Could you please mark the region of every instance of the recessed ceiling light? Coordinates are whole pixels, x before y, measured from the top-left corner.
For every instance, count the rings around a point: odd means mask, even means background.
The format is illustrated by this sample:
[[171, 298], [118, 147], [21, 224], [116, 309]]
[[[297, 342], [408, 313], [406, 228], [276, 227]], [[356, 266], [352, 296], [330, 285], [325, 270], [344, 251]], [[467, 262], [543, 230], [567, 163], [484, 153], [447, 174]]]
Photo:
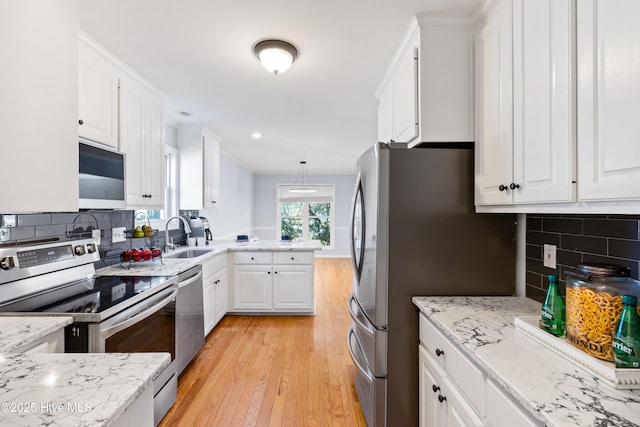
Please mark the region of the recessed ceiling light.
[[258, 139], [263, 137], [263, 134], [259, 132], [255, 132], [251, 134], [252, 137]]

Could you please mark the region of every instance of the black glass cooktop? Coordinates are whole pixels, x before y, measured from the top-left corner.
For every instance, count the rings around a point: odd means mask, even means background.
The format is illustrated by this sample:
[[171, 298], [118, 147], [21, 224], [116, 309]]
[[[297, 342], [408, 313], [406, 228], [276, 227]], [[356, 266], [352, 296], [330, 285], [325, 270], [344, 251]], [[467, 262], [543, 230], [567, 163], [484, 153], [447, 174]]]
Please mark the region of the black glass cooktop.
[[24, 313], [30, 312], [58, 314], [71, 313], [101, 313], [143, 293], [166, 286], [167, 282], [175, 278], [175, 276], [95, 276], [91, 278], [61, 286], [51, 290], [15, 301], [0, 306], [0, 312], [11, 313], [19, 312]]

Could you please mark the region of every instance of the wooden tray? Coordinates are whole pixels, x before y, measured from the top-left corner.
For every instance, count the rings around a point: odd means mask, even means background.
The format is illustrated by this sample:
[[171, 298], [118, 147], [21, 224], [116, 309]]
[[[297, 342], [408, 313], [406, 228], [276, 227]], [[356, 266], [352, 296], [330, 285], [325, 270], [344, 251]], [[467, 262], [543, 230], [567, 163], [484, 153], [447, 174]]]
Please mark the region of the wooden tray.
[[597, 377], [605, 383], [617, 389], [640, 389], [640, 369], [622, 369], [616, 368], [614, 363], [598, 359], [582, 351], [571, 344], [563, 337], [556, 337], [545, 331], [538, 326], [539, 316], [517, 316], [514, 321], [514, 325], [517, 331], [524, 334]]

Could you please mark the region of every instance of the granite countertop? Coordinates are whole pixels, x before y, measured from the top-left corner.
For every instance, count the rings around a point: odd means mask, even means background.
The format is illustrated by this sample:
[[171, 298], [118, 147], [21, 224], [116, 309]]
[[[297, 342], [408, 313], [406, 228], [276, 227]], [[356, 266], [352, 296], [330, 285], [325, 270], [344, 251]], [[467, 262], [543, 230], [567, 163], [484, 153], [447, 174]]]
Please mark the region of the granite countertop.
[[68, 426], [108, 426], [118, 419], [133, 402], [144, 392], [170, 363], [169, 353], [56, 354], [52, 353], [30, 354], [2, 354], [0, 356], [0, 425], [5, 426], [41, 426], [45, 425]]
[[[121, 275], [162, 275], [167, 276], [176, 275], [198, 264], [205, 262], [208, 258], [231, 251], [313, 251], [321, 249], [321, 244], [316, 241], [289, 242], [264, 240], [260, 241], [239, 242], [233, 241], [221, 241], [202, 247], [181, 247], [167, 254], [163, 254], [163, 258], [152, 261], [133, 263], [125, 263], [102, 268], [97, 270], [97, 274], [114, 276]], [[192, 249], [200, 250], [205, 249], [208, 253], [192, 258], [173, 258], [171, 255]]]
[[611, 426], [640, 426], [640, 390], [615, 390], [582, 369], [517, 331], [513, 325], [515, 316], [536, 316], [540, 314], [541, 304], [530, 299], [513, 297], [413, 297], [413, 303], [424, 313], [455, 343], [473, 360], [487, 372], [488, 376], [501, 384], [514, 399], [518, 401], [537, 419], [549, 426], [573, 426], [588, 427]]
[[6, 353], [18, 351], [21, 347], [46, 336], [73, 322], [73, 318], [66, 316], [52, 316], [42, 317], [20, 316], [6, 316], [0, 318], [0, 353]]

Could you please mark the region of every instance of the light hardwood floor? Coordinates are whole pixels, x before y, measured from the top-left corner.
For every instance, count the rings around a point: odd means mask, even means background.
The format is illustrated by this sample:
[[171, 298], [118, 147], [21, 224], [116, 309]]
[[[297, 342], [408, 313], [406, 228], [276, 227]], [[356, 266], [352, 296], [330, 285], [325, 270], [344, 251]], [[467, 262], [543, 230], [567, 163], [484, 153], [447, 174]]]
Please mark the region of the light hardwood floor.
[[179, 379], [177, 402], [161, 422], [160, 427], [179, 426], [365, 426], [353, 382], [354, 368], [346, 343], [346, 336], [350, 322], [348, 311], [348, 298], [351, 292], [352, 273], [350, 260], [318, 258], [315, 264], [316, 316], [239, 316], [227, 315], [208, 336], [204, 347]]

